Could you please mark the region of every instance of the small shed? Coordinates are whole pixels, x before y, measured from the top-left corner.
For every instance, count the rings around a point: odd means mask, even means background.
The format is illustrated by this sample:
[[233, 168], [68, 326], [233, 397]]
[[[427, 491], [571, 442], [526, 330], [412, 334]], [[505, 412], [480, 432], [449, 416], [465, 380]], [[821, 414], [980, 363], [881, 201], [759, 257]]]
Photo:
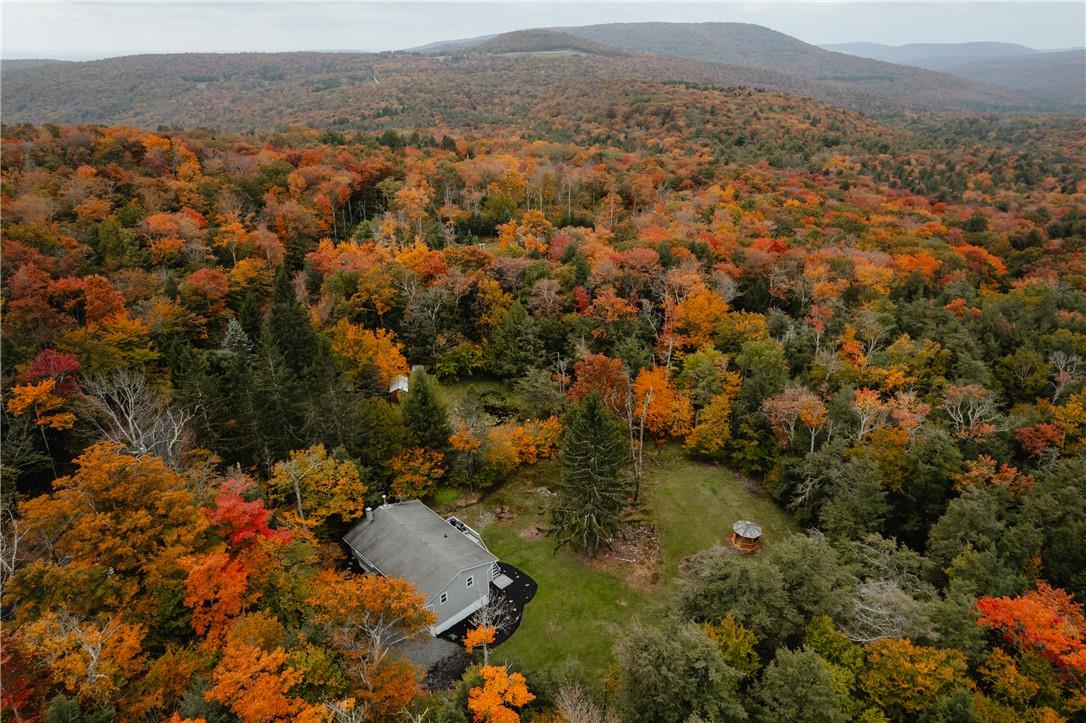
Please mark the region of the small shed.
[[739, 520], [734, 523], [732, 527], [732, 532], [730, 536], [730, 541], [734, 548], [743, 553], [754, 553], [759, 547], [762, 534], [762, 528], [756, 523], [746, 520]]
[[404, 395], [408, 394], [409, 386], [409, 380], [407, 376], [403, 375], [396, 375], [391, 381], [388, 393], [390, 401], [394, 403], [399, 403]]

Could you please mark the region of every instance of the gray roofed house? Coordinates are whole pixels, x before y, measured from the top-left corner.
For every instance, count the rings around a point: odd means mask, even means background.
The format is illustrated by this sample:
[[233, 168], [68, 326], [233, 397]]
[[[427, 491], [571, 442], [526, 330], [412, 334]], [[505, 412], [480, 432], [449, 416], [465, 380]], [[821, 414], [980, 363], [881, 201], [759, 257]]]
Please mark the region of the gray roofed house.
[[343, 538], [365, 570], [390, 577], [400, 577], [412, 583], [426, 598], [426, 606], [436, 614], [437, 621], [430, 631], [435, 636], [464, 619], [488, 602], [491, 582], [501, 577], [496, 558], [487, 548], [476, 532], [455, 518], [444, 519], [417, 499], [367, 510], [366, 517]]

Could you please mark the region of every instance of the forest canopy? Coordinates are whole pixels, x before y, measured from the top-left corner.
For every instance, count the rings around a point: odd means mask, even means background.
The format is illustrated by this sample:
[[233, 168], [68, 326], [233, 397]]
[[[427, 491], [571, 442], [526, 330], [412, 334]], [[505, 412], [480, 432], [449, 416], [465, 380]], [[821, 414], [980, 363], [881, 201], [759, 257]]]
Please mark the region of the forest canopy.
[[[1086, 709], [1086, 185], [1082, 123], [1068, 118], [927, 117], [908, 133], [846, 111], [774, 93], [644, 81], [579, 104], [572, 95], [532, 99], [558, 120], [496, 132], [527, 107], [518, 95], [477, 128], [455, 128], [459, 105], [439, 123], [377, 128], [291, 128], [262, 134], [84, 125], [4, 125], [2, 138], [3, 712], [14, 719], [227, 721], [540, 720], [1073, 720]], [[652, 587], [659, 613], [631, 623], [599, 671], [562, 659], [541, 667], [502, 657], [487, 626], [478, 625], [452, 687], [432, 686], [394, 643], [426, 636], [433, 614], [409, 582], [348, 571], [340, 537], [384, 499], [473, 504], [526, 475], [546, 486], [547, 539], [583, 567], [648, 514], [639, 501], [645, 478], [674, 457], [738, 474], [796, 526], [749, 557], [717, 545], [682, 560], [674, 585]], [[471, 390], [482, 379], [518, 401], [504, 407]], [[387, 394], [397, 377], [411, 379], [399, 404]]]

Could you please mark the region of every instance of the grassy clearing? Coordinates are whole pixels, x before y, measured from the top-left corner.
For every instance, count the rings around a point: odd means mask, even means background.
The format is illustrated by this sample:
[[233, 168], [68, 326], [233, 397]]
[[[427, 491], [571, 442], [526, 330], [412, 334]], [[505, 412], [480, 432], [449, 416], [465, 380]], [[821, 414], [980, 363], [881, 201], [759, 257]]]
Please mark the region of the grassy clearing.
[[496, 401], [517, 409], [523, 403], [521, 398], [511, 389], [510, 385], [500, 380], [486, 377], [477, 377], [472, 379], [444, 384], [440, 387], [442, 400], [451, 411], [460, 405], [469, 392], [473, 392], [485, 401], [489, 400]]
[[590, 567], [579, 554], [564, 549], [555, 554], [552, 539], [534, 534], [535, 527], [546, 522], [547, 495], [543, 491], [560, 471], [553, 460], [520, 470], [512, 480], [477, 503], [455, 513], [481, 532], [491, 550], [500, 558], [522, 569], [539, 582], [538, 596], [528, 605], [521, 629], [495, 652], [495, 659], [517, 659], [534, 667], [543, 667], [571, 658], [578, 660], [590, 675], [605, 675], [615, 642], [636, 618], [651, 620], [657, 607], [665, 603], [674, 585], [681, 559], [725, 540], [735, 519], [752, 519], [763, 525], [768, 543], [795, 528], [788, 516], [769, 499], [750, 490], [725, 468], [691, 462], [673, 445], [652, 452], [647, 460], [639, 518], [656, 526], [661, 550], [659, 583], [647, 589], [634, 589], [622, 576]]
[[747, 519], [759, 523], [763, 528], [767, 545], [795, 528], [793, 521], [771, 498], [749, 490], [733, 473], [721, 467], [693, 462], [682, 457], [680, 450], [673, 446], [662, 449], [654, 466], [646, 471], [647, 478], [643, 498], [647, 518], [657, 524], [662, 552], [662, 574], [665, 580], [673, 578], [682, 559], [713, 545], [725, 542], [736, 519]]

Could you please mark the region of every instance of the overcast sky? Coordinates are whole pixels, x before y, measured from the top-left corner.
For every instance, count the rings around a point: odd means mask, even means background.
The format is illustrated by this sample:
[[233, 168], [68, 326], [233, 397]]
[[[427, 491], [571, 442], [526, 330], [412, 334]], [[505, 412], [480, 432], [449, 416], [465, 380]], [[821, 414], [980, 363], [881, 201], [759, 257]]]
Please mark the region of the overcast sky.
[[893, 44], [986, 40], [1014, 42], [1046, 50], [1086, 45], [1086, 2], [1073, 2], [835, 2], [826, 0], [698, 3], [557, 2], [539, 3], [488, 2], [478, 3], [440, 2], [417, 3], [231, 2], [15, 2], [1, 0], [3, 57], [41, 57], [81, 59], [146, 52], [214, 52], [312, 50], [387, 50], [402, 49], [436, 41], [490, 34], [528, 27], [653, 20], [682, 22], [729, 21], [758, 23], [816, 44], [863, 41]]

